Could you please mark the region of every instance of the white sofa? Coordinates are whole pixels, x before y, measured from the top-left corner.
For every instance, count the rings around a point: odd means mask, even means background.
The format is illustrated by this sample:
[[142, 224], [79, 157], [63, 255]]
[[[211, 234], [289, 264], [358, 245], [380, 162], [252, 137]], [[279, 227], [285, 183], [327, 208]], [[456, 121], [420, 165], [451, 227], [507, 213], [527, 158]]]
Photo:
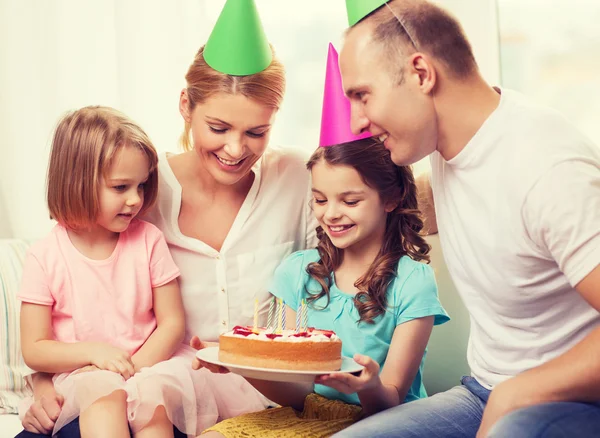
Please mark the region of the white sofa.
[[19, 303], [15, 297], [19, 286], [23, 262], [28, 245], [27, 241], [15, 239], [0, 239], [0, 438], [5, 438], [13, 437], [22, 429], [17, 414], [17, 407], [21, 398], [30, 393], [24, 381], [24, 376], [29, 372], [24, 363], [20, 352], [19, 321]]
[[0, 414], [0, 438], [11, 438], [15, 437], [18, 433], [22, 431], [23, 429], [17, 415], [15, 414]]
[[[19, 303], [16, 299], [25, 253], [29, 243], [25, 240], [13, 239], [0, 239], [0, 438], [13, 438], [21, 429], [20, 422], [16, 414], [18, 401], [29, 392], [22, 377], [28, 372], [20, 353], [19, 342]], [[427, 238], [432, 247], [432, 265], [436, 273], [441, 301], [452, 318], [450, 322], [434, 329], [429, 345], [424, 374], [425, 385], [430, 394], [445, 390], [459, 383], [461, 376], [469, 373], [466, 361], [466, 344], [468, 336], [469, 319], [462, 303], [458, 297], [445, 266], [440, 250], [438, 236], [434, 235]]]

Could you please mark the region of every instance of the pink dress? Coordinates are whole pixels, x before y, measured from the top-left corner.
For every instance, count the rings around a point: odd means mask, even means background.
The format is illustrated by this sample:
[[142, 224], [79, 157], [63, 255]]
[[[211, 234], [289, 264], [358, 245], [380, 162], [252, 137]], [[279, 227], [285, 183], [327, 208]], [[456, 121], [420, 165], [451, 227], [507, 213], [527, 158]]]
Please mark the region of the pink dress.
[[[156, 321], [153, 311], [153, 288], [166, 284], [179, 276], [179, 271], [170, 254], [162, 233], [154, 225], [135, 219], [125, 232], [121, 234], [112, 255], [104, 260], [92, 260], [81, 254], [72, 244], [64, 227], [57, 225], [48, 236], [31, 247], [25, 262], [21, 289], [18, 296], [21, 301], [52, 306], [52, 327], [56, 340], [67, 343], [89, 341], [109, 343], [132, 354], [138, 351], [156, 328]], [[195, 351], [182, 344], [172, 358], [143, 369], [125, 382], [120, 374], [107, 371], [74, 372], [59, 374], [54, 377], [55, 389], [66, 398], [61, 413], [55, 425], [54, 434], [74, 419], [95, 401], [117, 390], [124, 390], [127, 394], [127, 416], [132, 432], [139, 431], [149, 422], [158, 406], [164, 406], [171, 422], [183, 433], [194, 436], [221, 419], [265, 408], [268, 401], [242, 378], [212, 374], [206, 370], [195, 371], [190, 368]]]

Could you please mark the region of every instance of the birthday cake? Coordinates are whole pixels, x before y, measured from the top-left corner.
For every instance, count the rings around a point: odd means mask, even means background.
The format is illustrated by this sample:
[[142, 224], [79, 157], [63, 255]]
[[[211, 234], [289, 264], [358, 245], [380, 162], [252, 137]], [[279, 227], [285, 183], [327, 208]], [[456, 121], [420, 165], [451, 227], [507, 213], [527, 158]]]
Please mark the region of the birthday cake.
[[335, 371], [340, 369], [342, 360], [341, 355], [342, 341], [331, 331], [308, 328], [304, 331], [297, 332], [293, 330], [276, 330], [272, 328], [254, 328], [250, 326], [237, 326], [232, 330], [219, 336], [219, 361], [233, 364], [263, 368], [294, 370]]

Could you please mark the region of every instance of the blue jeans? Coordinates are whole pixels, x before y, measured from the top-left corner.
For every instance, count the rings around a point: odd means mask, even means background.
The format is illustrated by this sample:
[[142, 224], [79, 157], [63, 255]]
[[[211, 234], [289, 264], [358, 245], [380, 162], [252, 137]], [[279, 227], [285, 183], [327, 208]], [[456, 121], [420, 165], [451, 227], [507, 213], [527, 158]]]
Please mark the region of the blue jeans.
[[[64, 426], [58, 433], [55, 437], [62, 438], [81, 438], [79, 427], [79, 418], [77, 418], [70, 423]], [[24, 430], [14, 438], [33, 438], [50, 437], [50, 435], [45, 435], [28, 432]], [[174, 428], [174, 438], [186, 438], [186, 435], [180, 432], [178, 429]]]
[[[419, 438], [474, 438], [480, 425], [482, 417], [490, 392], [471, 377], [463, 377], [461, 385], [430, 397], [398, 406], [369, 417], [334, 435], [335, 438], [384, 437]], [[538, 405], [516, 411], [502, 418], [490, 431], [487, 438], [565, 438], [600, 437], [600, 404], [562, 402]]]

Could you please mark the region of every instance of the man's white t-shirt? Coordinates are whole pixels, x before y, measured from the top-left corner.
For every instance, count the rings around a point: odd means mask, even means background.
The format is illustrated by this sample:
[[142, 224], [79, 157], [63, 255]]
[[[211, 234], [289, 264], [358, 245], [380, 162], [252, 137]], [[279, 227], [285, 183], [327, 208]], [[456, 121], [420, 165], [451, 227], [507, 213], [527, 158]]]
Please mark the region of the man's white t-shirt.
[[250, 190], [237, 215], [220, 251], [216, 250], [200, 240], [184, 235], [179, 228], [178, 221], [181, 204], [182, 189], [165, 156], [161, 156], [159, 163], [159, 195], [155, 207], [145, 218], [155, 224], [164, 234], [174, 260], [181, 271], [180, 285], [186, 316], [186, 344], [194, 334], [204, 341], [217, 341], [220, 334], [237, 325], [252, 325], [255, 299], [260, 300], [259, 324], [266, 323], [269, 300], [268, 286], [278, 264], [292, 252], [316, 246], [316, 221], [309, 203], [311, 196], [310, 175], [305, 165], [308, 154], [301, 150], [288, 148], [269, 148], [253, 168], [255, 178]]
[[432, 174], [431, 179], [438, 227], [444, 257], [455, 284], [470, 314], [471, 329], [467, 355], [472, 374], [482, 386], [490, 388], [528, 369], [539, 366], [572, 348], [600, 323], [600, 314], [575, 290], [575, 286], [600, 263], [600, 145], [594, 145], [555, 111], [532, 104], [517, 92], [502, 89], [500, 104], [462, 151], [452, 159], [446, 162], [437, 151], [431, 157]]

